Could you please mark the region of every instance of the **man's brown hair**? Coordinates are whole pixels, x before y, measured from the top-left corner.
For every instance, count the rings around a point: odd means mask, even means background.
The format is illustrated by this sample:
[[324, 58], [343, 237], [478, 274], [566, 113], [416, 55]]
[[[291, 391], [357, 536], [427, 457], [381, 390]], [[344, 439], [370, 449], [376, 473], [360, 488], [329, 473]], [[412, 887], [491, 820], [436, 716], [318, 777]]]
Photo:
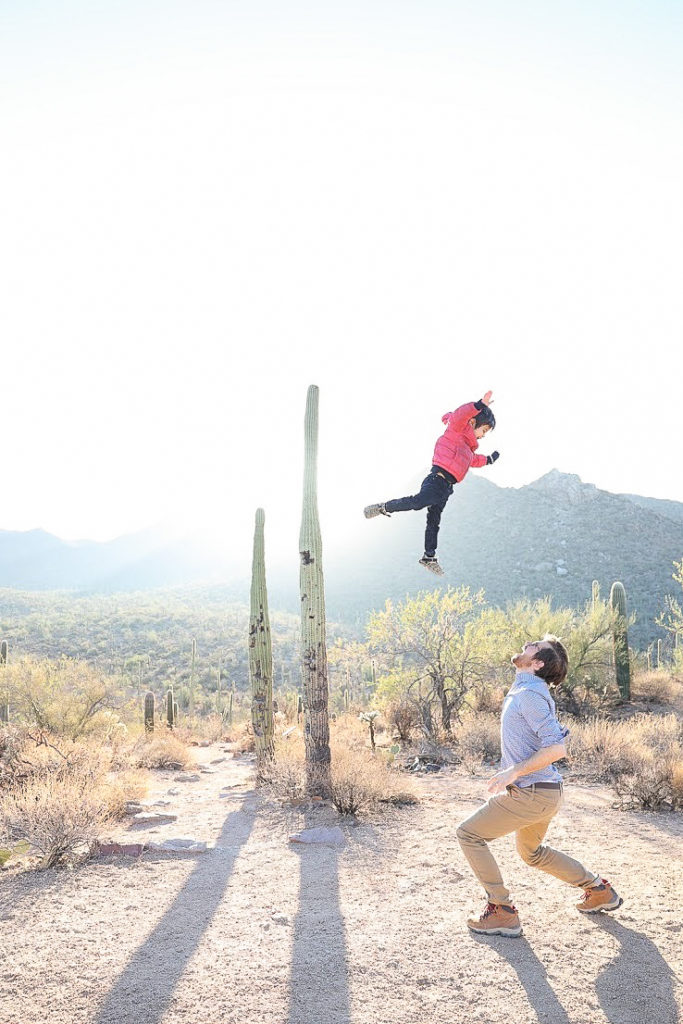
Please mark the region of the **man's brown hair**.
[[543, 667], [536, 670], [535, 674], [551, 685], [559, 686], [566, 677], [568, 669], [568, 656], [565, 648], [558, 638], [552, 635], [544, 635], [543, 641], [548, 642], [550, 646], [538, 649], [534, 655], [535, 659], [543, 662]]

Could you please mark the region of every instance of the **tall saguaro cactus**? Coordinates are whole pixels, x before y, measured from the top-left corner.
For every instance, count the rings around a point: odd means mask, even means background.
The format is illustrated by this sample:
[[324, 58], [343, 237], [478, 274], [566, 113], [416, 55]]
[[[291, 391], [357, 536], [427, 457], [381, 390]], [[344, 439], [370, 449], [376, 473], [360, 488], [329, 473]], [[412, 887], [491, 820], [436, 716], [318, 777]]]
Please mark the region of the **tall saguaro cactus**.
[[191, 664], [189, 689], [188, 712], [190, 716], [194, 716], [194, 697], [195, 675], [196, 653], [196, 639], [192, 637], [191, 650]]
[[265, 513], [260, 507], [256, 512], [253, 551], [249, 637], [249, 662], [251, 685], [251, 713], [256, 745], [258, 778], [262, 778], [267, 764], [274, 759], [273, 698], [272, 693], [273, 673], [271, 633], [268, 609], [265, 568], [264, 535]]
[[613, 629], [614, 657], [617, 685], [622, 699], [630, 700], [630, 671], [628, 642], [626, 593], [623, 584], [617, 581], [613, 583], [610, 594], [610, 604], [615, 614]]
[[600, 594], [600, 586], [598, 580], [592, 580], [592, 608], [594, 612], [596, 607], [599, 600]]
[[155, 698], [153, 692], [149, 691], [145, 694], [144, 703], [144, 722], [145, 732], [149, 734], [154, 732]]
[[317, 465], [319, 389], [313, 385], [308, 388], [305, 421], [305, 455], [303, 504], [299, 543], [300, 570], [302, 672], [304, 687], [304, 734], [308, 793], [327, 797], [331, 786], [331, 758], [329, 742], [329, 720], [328, 707], [329, 695], [324, 586], [322, 562], [322, 544], [317, 505]]
[[[9, 724], [9, 701], [7, 692], [0, 693], [0, 723]], [[8, 644], [6, 640], [3, 640], [0, 645], [0, 667], [6, 667], [8, 658]]]
[[166, 709], [167, 727], [173, 730], [175, 723], [175, 715], [174, 710], [175, 706], [173, 690], [169, 689], [166, 695]]

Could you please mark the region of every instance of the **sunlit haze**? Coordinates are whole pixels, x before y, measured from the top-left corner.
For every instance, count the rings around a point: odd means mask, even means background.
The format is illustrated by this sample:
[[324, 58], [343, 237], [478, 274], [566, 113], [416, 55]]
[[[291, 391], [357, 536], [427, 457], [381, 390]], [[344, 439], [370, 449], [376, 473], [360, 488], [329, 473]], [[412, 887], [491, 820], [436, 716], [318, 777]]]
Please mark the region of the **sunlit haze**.
[[363, 505], [403, 494], [428, 468], [442, 413], [493, 388], [498, 427], [479, 448], [502, 453], [494, 468], [479, 471], [501, 486], [522, 486], [555, 466], [604, 488], [683, 500], [678, 392], [683, 375], [682, 335], [683, 146], [681, 141], [683, 8], [673, 4], [448, 3], [278, 4], [230, 2], [88, 4], [55, 2], [3, 4], [0, 50], [3, 156], [0, 168], [1, 375], [2, 529], [44, 528], [63, 537], [105, 539], [160, 522], [220, 534], [229, 545], [250, 547], [254, 509], [265, 507], [270, 551], [296, 550], [301, 497], [306, 386], [320, 386], [320, 510], [327, 542], [340, 545], [364, 524]]

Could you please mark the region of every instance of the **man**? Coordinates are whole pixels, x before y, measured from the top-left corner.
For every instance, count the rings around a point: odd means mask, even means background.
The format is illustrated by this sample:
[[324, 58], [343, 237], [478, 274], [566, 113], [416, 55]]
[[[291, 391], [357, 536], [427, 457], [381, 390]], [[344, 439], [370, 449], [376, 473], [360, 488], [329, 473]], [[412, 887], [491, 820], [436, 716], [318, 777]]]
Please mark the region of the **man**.
[[562, 804], [562, 778], [554, 763], [566, 756], [565, 738], [568, 732], [557, 720], [555, 705], [547, 684], [559, 685], [566, 678], [568, 661], [566, 650], [557, 638], [548, 635], [539, 641], [525, 644], [521, 653], [513, 655], [511, 660], [517, 671], [514, 683], [504, 701], [501, 722], [501, 770], [494, 775], [488, 786], [490, 797], [487, 803], [458, 826], [457, 838], [475, 874], [484, 887], [489, 901], [481, 916], [467, 920], [468, 927], [476, 933], [518, 936], [522, 931], [518, 914], [488, 845], [491, 840], [515, 832], [517, 849], [524, 862], [585, 890], [576, 908], [585, 913], [617, 909], [623, 902], [609, 882], [568, 856], [543, 843], [550, 822]]

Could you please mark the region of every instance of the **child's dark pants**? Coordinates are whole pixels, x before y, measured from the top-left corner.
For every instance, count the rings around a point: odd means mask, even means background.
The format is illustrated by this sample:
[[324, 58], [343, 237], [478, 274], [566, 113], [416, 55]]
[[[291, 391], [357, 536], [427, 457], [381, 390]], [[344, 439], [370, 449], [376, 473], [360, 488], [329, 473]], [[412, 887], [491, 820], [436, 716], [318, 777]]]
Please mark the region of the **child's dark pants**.
[[454, 477], [434, 465], [423, 481], [419, 493], [414, 495], [392, 500], [385, 502], [386, 511], [390, 513], [408, 510], [418, 510], [427, 507], [427, 519], [425, 535], [425, 554], [430, 557], [434, 557], [436, 553], [438, 532], [442, 513], [445, 506], [453, 491], [453, 482], [457, 482]]

